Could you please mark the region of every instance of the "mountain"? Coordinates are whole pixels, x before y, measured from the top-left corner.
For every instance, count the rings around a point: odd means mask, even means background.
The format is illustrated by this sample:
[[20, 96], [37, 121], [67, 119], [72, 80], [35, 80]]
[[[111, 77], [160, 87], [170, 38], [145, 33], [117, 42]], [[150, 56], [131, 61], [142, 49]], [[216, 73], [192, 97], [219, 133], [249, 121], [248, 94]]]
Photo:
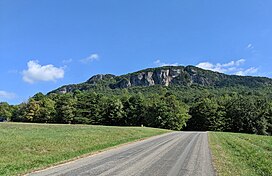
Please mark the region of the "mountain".
[[0, 116], [13, 121], [25, 122], [58, 123], [70, 123], [74, 124], [78, 123], [102, 125], [107, 125], [138, 126], [142, 125], [152, 127], [176, 130], [211, 131], [224, 131], [239, 132], [272, 135], [272, 79], [261, 77], [257, 77], [229, 75], [202, 69], [192, 66], [164, 66], [166, 67], [150, 68], [119, 76], [108, 74], [100, 74], [92, 77], [84, 83], [63, 86], [51, 92], [47, 96], [41, 93], [37, 93], [26, 102], [16, 106], [0, 106]]
[[241, 86], [251, 88], [256, 88], [263, 87], [272, 86], [272, 79], [261, 77], [244, 76], [230, 75], [225, 74], [202, 69], [194, 66], [163, 66], [165, 67], [150, 68], [127, 74], [119, 76], [114, 75], [110, 74], [100, 74], [93, 76], [88, 80], [84, 83], [67, 85], [61, 87], [49, 93], [65, 93], [72, 92], [76, 90], [86, 91], [101, 87], [109, 89], [118, 89], [138, 87], [148, 87], [156, 85], [167, 86], [173, 86], [171, 85], [188, 87], [192, 86], [213, 87], [217, 88], [230, 87], [237, 87]]

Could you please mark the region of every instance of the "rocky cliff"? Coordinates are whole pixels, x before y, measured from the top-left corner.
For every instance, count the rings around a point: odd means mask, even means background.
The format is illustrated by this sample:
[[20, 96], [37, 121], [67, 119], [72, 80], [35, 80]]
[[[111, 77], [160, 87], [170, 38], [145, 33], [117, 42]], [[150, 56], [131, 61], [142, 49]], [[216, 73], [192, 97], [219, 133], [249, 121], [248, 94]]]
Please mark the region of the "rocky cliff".
[[106, 75], [99, 74], [92, 77], [84, 83], [64, 86], [52, 92], [59, 93], [64, 93], [71, 92], [75, 90], [88, 90], [93, 88], [99, 86], [107, 87], [111, 89], [117, 89], [128, 88], [138, 86], [152, 86], [156, 85], [169, 86], [173, 85], [188, 86], [194, 85], [203, 86], [212, 86], [216, 87], [233, 86], [241, 86], [254, 87], [272, 85], [272, 80], [268, 78], [258, 77], [245, 77], [232, 75], [228, 75], [216, 72], [205, 70], [192, 66], [164, 66], [166, 67], [151, 68], [128, 74], [119, 76], [117, 76], [110, 74], [104, 74]]
[[[199, 69], [195, 67], [190, 66], [186, 67], [178, 66], [180, 67], [163, 67], [152, 69], [148, 69], [144, 70], [134, 73], [122, 76], [121, 75], [121, 80], [117, 82], [118, 83], [112, 85], [112, 88], [126, 88], [136, 86], [147, 86], [160, 85], [167, 86], [175, 84], [188, 85], [197, 84], [205, 86], [208, 86], [214, 84], [214, 80], [212, 80], [209, 78], [199, 74]], [[223, 77], [222, 73], [215, 76], [219, 76]]]

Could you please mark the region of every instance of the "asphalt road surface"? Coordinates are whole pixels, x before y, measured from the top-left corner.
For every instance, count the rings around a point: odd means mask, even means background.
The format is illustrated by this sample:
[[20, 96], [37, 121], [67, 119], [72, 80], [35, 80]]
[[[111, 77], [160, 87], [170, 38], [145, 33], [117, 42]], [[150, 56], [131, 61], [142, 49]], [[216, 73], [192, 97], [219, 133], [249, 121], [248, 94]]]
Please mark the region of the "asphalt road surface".
[[112, 176], [116, 175], [121, 176], [168, 176], [166, 175], [173, 176], [181, 175], [188, 176], [211, 176], [215, 174], [212, 164], [210, 152], [208, 145], [208, 138], [206, 132], [174, 132], [150, 138], [149, 139], [133, 143], [91, 156], [68, 163], [30, 174], [28, 175], [48, 176], [54, 175], [77, 176]]

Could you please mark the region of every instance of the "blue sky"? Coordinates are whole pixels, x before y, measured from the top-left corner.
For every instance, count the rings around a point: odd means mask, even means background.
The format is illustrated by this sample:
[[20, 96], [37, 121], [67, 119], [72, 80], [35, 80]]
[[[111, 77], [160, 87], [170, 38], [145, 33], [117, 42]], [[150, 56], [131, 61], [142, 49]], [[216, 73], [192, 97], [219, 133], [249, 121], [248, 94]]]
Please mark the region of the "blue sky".
[[39, 91], [45, 93], [65, 84], [84, 82], [93, 75], [101, 73], [110, 73], [118, 75], [146, 68], [167, 65], [194, 65], [204, 68], [230, 74], [263, 76], [272, 77], [271, 67], [272, 63], [272, 0], [266, 0], [161, 0], [140, 0], [134, 1], [122, 0], [0, 0], [0, 85], [0, 101], [6, 101], [12, 104], [16, 104], [25, 101]]

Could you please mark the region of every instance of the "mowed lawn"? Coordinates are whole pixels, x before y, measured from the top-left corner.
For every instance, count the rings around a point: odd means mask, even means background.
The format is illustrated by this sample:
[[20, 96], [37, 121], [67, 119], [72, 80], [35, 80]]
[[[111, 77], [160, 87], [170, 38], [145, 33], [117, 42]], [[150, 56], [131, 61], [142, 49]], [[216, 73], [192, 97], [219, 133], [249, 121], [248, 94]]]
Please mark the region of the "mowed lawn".
[[60, 125], [38, 124], [10, 123], [0, 123], [0, 175], [16, 175], [26, 173], [36, 169], [43, 168], [50, 165], [72, 159], [76, 157], [91, 153], [110, 147], [148, 137], [168, 132], [170, 132], [166, 130], [142, 127], [110, 127], [102, 126], [80, 125]]
[[233, 133], [213, 132], [209, 132], [209, 140], [214, 162], [214, 164], [219, 176], [228, 176], [232, 175], [239, 176], [272, 176], [272, 136], [265, 136], [245, 134]]

